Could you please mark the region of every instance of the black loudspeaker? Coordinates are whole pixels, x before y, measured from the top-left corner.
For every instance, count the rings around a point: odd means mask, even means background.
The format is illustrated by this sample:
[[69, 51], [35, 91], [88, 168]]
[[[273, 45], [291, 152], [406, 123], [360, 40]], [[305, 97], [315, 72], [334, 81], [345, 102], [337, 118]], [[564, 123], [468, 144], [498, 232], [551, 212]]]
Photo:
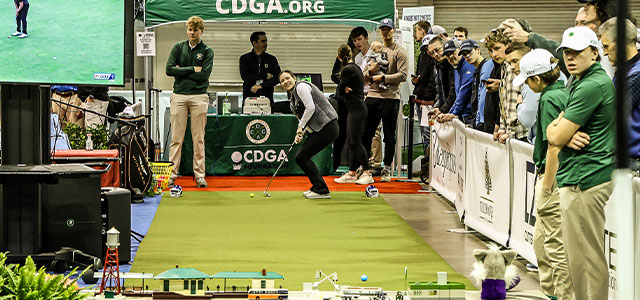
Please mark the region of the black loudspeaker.
[[124, 17], [125, 18], [124, 25], [125, 30], [124, 37], [125, 38], [124, 45], [124, 49], [125, 51], [124, 56], [125, 60], [124, 67], [124, 78], [133, 78], [134, 74], [134, 60], [136, 55], [135, 51], [134, 24], [134, 0], [125, 0]]
[[131, 261], [131, 194], [129, 190], [121, 188], [109, 187], [101, 189], [102, 232], [103, 236], [102, 241], [102, 259], [106, 253], [106, 232], [114, 226], [120, 233], [120, 245], [118, 249], [119, 259], [119, 263], [125, 263]]
[[47, 190], [42, 193], [42, 252], [54, 252], [63, 247], [75, 248], [85, 253], [98, 257], [102, 257], [102, 241], [100, 215], [100, 184], [101, 178], [99, 173], [76, 175], [63, 175], [59, 177], [57, 184], [44, 184], [42, 188]]

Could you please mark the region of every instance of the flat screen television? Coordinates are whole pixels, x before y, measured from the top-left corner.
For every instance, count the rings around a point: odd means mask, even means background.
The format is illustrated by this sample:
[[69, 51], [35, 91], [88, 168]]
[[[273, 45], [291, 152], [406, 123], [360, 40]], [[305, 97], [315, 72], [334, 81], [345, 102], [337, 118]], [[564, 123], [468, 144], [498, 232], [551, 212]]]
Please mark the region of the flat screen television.
[[27, 37], [16, 34], [24, 29], [17, 30], [17, 22], [15, 1], [0, 1], [0, 28], [4, 29], [4, 35], [0, 35], [0, 83], [51, 84], [96, 85], [124, 85], [124, 9], [125, 5], [124, 0], [84, 0], [80, 1], [60, 0], [30, 0], [26, 13]]
[[321, 74], [317, 73], [296, 73], [297, 80], [310, 82], [317, 87], [322, 91], [323, 91], [322, 78]]

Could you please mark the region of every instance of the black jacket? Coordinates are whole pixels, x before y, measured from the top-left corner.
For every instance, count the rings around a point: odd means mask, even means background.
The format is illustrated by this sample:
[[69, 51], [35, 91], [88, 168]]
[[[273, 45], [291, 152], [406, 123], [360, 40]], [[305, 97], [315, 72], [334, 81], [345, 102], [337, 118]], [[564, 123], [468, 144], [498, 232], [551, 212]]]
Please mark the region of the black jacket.
[[[241, 56], [239, 62], [239, 68], [241, 77], [243, 81], [243, 101], [248, 97], [255, 97], [264, 96], [270, 99], [270, 100], [273, 105], [273, 98], [274, 86], [279, 83], [278, 76], [281, 71], [277, 58], [274, 56], [265, 52], [261, 54], [262, 60], [260, 64], [258, 64], [258, 57], [253, 50], [252, 51]], [[261, 87], [256, 94], [251, 92], [251, 87], [255, 85], [257, 80], [263, 80]], [[267, 72], [274, 76], [271, 79], [267, 80]]]
[[453, 66], [446, 60], [441, 61], [443, 62], [435, 62], [436, 76], [436, 80], [438, 99], [434, 106], [435, 108], [439, 108], [441, 113], [448, 113], [450, 109], [455, 102], [456, 97], [455, 90], [455, 78]]
[[[332, 82], [338, 85], [340, 83], [340, 79], [342, 68], [343, 68], [342, 63], [339, 58], [336, 57], [336, 59], [333, 66], [331, 74], [331, 78]], [[340, 102], [344, 100], [342, 95], [340, 95], [339, 91], [337, 86], [336, 92], [334, 95], [335, 99]]]
[[[364, 80], [363, 73], [360, 68], [354, 63], [348, 63], [342, 70], [340, 75], [340, 79], [338, 87], [338, 94], [342, 96], [345, 102], [349, 108], [349, 104], [359, 104], [364, 103]], [[348, 93], [345, 92], [346, 87], [350, 87], [352, 91]]]
[[[500, 124], [500, 98], [499, 91], [493, 92], [489, 92], [487, 91], [485, 100], [484, 121], [484, 131], [491, 134], [494, 132], [495, 126]], [[502, 65], [497, 63], [493, 60], [490, 61], [495, 64], [493, 70], [491, 73], [490, 78], [495, 79], [502, 79]]]
[[434, 76], [435, 60], [430, 56], [422, 49], [418, 59], [416, 74], [420, 76], [417, 84], [414, 84], [415, 86], [413, 93], [417, 99], [421, 100], [430, 101], [434, 101], [436, 97], [436, 82]]

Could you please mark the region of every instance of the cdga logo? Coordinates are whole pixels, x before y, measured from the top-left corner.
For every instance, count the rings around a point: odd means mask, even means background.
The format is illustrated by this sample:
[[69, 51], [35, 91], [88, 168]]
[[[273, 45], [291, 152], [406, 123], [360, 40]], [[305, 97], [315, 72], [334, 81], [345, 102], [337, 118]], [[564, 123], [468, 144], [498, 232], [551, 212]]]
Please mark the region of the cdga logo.
[[255, 144], [261, 144], [267, 141], [270, 136], [270, 128], [267, 122], [263, 120], [257, 119], [248, 123], [246, 130], [246, 135], [249, 141]]
[[278, 150], [270, 149], [263, 152], [263, 151], [256, 149], [248, 150], [243, 153], [238, 151], [233, 152], [231, 155], [231, 159], [234, 164], [238, 165], [242, 162], [249, 163], [258, 163], [265, 162], [269, 163], [280, 162], [284, 160], [288, 162], [286, 151], [283, 149]]

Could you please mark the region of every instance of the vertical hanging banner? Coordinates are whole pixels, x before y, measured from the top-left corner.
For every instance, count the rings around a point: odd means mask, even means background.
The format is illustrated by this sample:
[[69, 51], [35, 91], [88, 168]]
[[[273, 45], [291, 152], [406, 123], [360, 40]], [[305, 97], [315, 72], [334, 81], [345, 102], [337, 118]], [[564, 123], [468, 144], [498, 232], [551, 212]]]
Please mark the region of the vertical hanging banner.
[[453, 121], [456, 133], [455, 136], [456, 143], [455, 146], [456, 164], [457, 186], [457, 195], [455, 201], [455, 206], [458, 213], [459, 219], [462, 220], [465, 211], [464, 198], [464, 194], [466, 170], [466, 141], [465, 124], [458, 119], [454, 119]]
[[145, 26], [149, 27], [173, 22], [186, 21], [190, 16], [197, 15], [208, 21], [283, 20], [312, 20], [325, 21], [329, 20], [340, 21], [360, 21], [376, 23], [385, 18], [394, 18], [395, 1], [362, 0], [356, 1], [328, 0], [193, 0], [189, 1], [177, 0], [147, 0], [145, 6]]
[[456, 130], [452, 122], [442, 123], [435, 122], [431, 129], [430, 178], [430, 186], [435, 189], [443, 196], [450, 201], [455, 204], [456, 200], [458, 186], [457, 166], [457, 158], [455, 153], [456, 139]]
[[537, 216], [534, 198], [535, 185], [536, 179], [536, 169], [532, 158], [534, 149], [533, 145], [514, 139], [509, 139], [513, 161], [513, 204], [512, 213], [510, 247], [515, 250], [528, 261], [537, 265], [536, 257], [533, 248], [533, 240], [534, 228]]
[[509, 223], [511, 211], [510, 202], [510, 187], [511, 183], [509, 161], [509, 150], [507, 146], [493, 141], [492, 135], [482, 132], [466, 128], [467, 157], [466, 178], [473, 179], [466, 182], [464, 192], [465, 216], [463, 223], [502, 245], [506, 245], [509, 237]]

